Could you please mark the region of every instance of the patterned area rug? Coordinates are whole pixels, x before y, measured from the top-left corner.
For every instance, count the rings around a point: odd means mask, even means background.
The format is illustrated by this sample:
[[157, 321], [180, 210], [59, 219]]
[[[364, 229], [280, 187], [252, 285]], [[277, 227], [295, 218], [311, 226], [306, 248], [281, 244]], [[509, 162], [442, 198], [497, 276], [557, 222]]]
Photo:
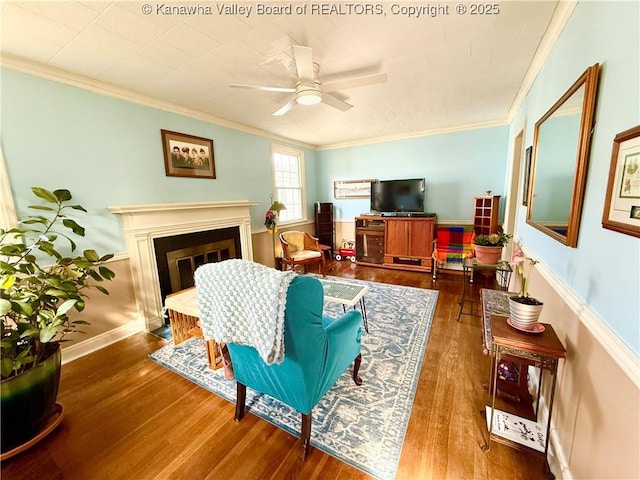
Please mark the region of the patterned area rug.
[[[394, 479], [406, 431], [438, 296], [437, 291], [344, 279], [334, 278], [341, 281], [368, 284], [371, 290], [365, 298], [369, 329], [362, 337], [362, 364], [360, 372], [364, 384], [358, 388], [353, 382], [350, 368], [339, 378], [336, 384], [320, 401], [313, 410], [311, 445], [381, 480]], [[225, 380], [221, 369], [214, 371], [208, 368], [203, 340], [193, 338], [174, 347], [172, 343], [149, 355], [152, 360], [235, 404], [235, 382]], [[299, 437], [300, 414], [275, 399], [254, 392], [248, 388], [246, 405], [248, 411]], [[343, 314], [342, 305], [325, 302], [325, 316], [338, 317]]]

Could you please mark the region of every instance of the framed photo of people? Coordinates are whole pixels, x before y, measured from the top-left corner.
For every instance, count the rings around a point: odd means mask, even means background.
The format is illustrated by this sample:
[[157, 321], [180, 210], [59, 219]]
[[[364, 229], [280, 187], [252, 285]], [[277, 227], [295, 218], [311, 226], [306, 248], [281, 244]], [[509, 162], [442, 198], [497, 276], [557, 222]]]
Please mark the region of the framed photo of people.
[[161, 129], [166, 176], [206, 178], [211, 179], [216, 179], [215, 168], [213, 140], [209, 139]]

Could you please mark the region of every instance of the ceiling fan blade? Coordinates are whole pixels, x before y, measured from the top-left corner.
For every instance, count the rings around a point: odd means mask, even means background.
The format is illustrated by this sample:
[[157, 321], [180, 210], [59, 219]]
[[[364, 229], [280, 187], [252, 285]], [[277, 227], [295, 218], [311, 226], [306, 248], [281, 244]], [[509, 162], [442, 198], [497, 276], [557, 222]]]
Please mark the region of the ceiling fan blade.
[[294, 97], [287, 103], [280, 108], [271, 115], [274, 116], [281, 116], [288, 112], [296, 103], [296, 101], [295, 97]]
[[346, 111], [353, 107], [352, 105], [348, 103], [343, 101], [332, 95], [324, 93], [322, 97], [322, 102], [330, 106], [338, 109], [342, 111]]
[[321, 85], [322, 90], [325, 92], [329, 92], [346, 89], [387, 82], [387, 73], [378, 73], [380, 74], [375, 74], [330, 82]]
[[311, 48], [303, 46], [293, 45], [293, 50], [296, 66], [298, 78], [302, 84], [312, 86], [315, 84], [314, 75], [314, 68]]
[[289, 93], [293, 93], [296, 91], [295, 88], [279, 87], [261, 86], [255, 85], [233, 84], [228, 85], [232, 88], [252, 89], [255, 90], [274, 92]]

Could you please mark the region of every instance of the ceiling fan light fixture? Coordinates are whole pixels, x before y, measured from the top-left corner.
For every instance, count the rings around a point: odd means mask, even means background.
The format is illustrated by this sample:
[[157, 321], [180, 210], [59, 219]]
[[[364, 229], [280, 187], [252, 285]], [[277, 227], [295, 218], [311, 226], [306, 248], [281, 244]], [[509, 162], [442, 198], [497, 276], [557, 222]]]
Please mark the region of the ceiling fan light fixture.
[[330, 82], [324, 84], [318, 80], [319, 65], [314, 63], [311, 48], [298, 45], [292, 45], [296, 74], [296, 86], [291, 88], [275, 86], [265, 86], [246, 84], [230, 84], [234, 88], [242, 88], [280, 93], [294, 93], [288, 98], [287, 103], [271, 114], [278, 118], [291, 110], [297, 104], [305, 106], [311, 106], [322, 102], [326, 105], [344, 112], [354, 107], [342, 99], [340, 94], [336, 96], [332, 92], [339, 90], [360, 87], [387, 82], [387, 73], [381, 73], [361, 76]]
[[296, 102], [303, 105], [314, 105], [320, 103], [322, 100], [322, 95], [320, 91], [313, 89], [307, 90], [299, 90], [296, 94]]

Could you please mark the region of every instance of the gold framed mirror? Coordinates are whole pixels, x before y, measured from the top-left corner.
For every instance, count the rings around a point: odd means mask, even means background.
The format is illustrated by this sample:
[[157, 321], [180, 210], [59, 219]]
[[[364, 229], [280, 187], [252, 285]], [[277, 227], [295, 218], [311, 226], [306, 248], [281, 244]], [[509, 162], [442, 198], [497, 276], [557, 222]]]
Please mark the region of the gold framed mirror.
[[599, 63], [588, 68], [559, 100], [540, 119], [535, 125], [534, 133], [533, 154], [527, 212], [527, 223], [567, 246], [576, 247], [578, 237], [590, 149], [590, 142], [593, 128], [599, 70]]

